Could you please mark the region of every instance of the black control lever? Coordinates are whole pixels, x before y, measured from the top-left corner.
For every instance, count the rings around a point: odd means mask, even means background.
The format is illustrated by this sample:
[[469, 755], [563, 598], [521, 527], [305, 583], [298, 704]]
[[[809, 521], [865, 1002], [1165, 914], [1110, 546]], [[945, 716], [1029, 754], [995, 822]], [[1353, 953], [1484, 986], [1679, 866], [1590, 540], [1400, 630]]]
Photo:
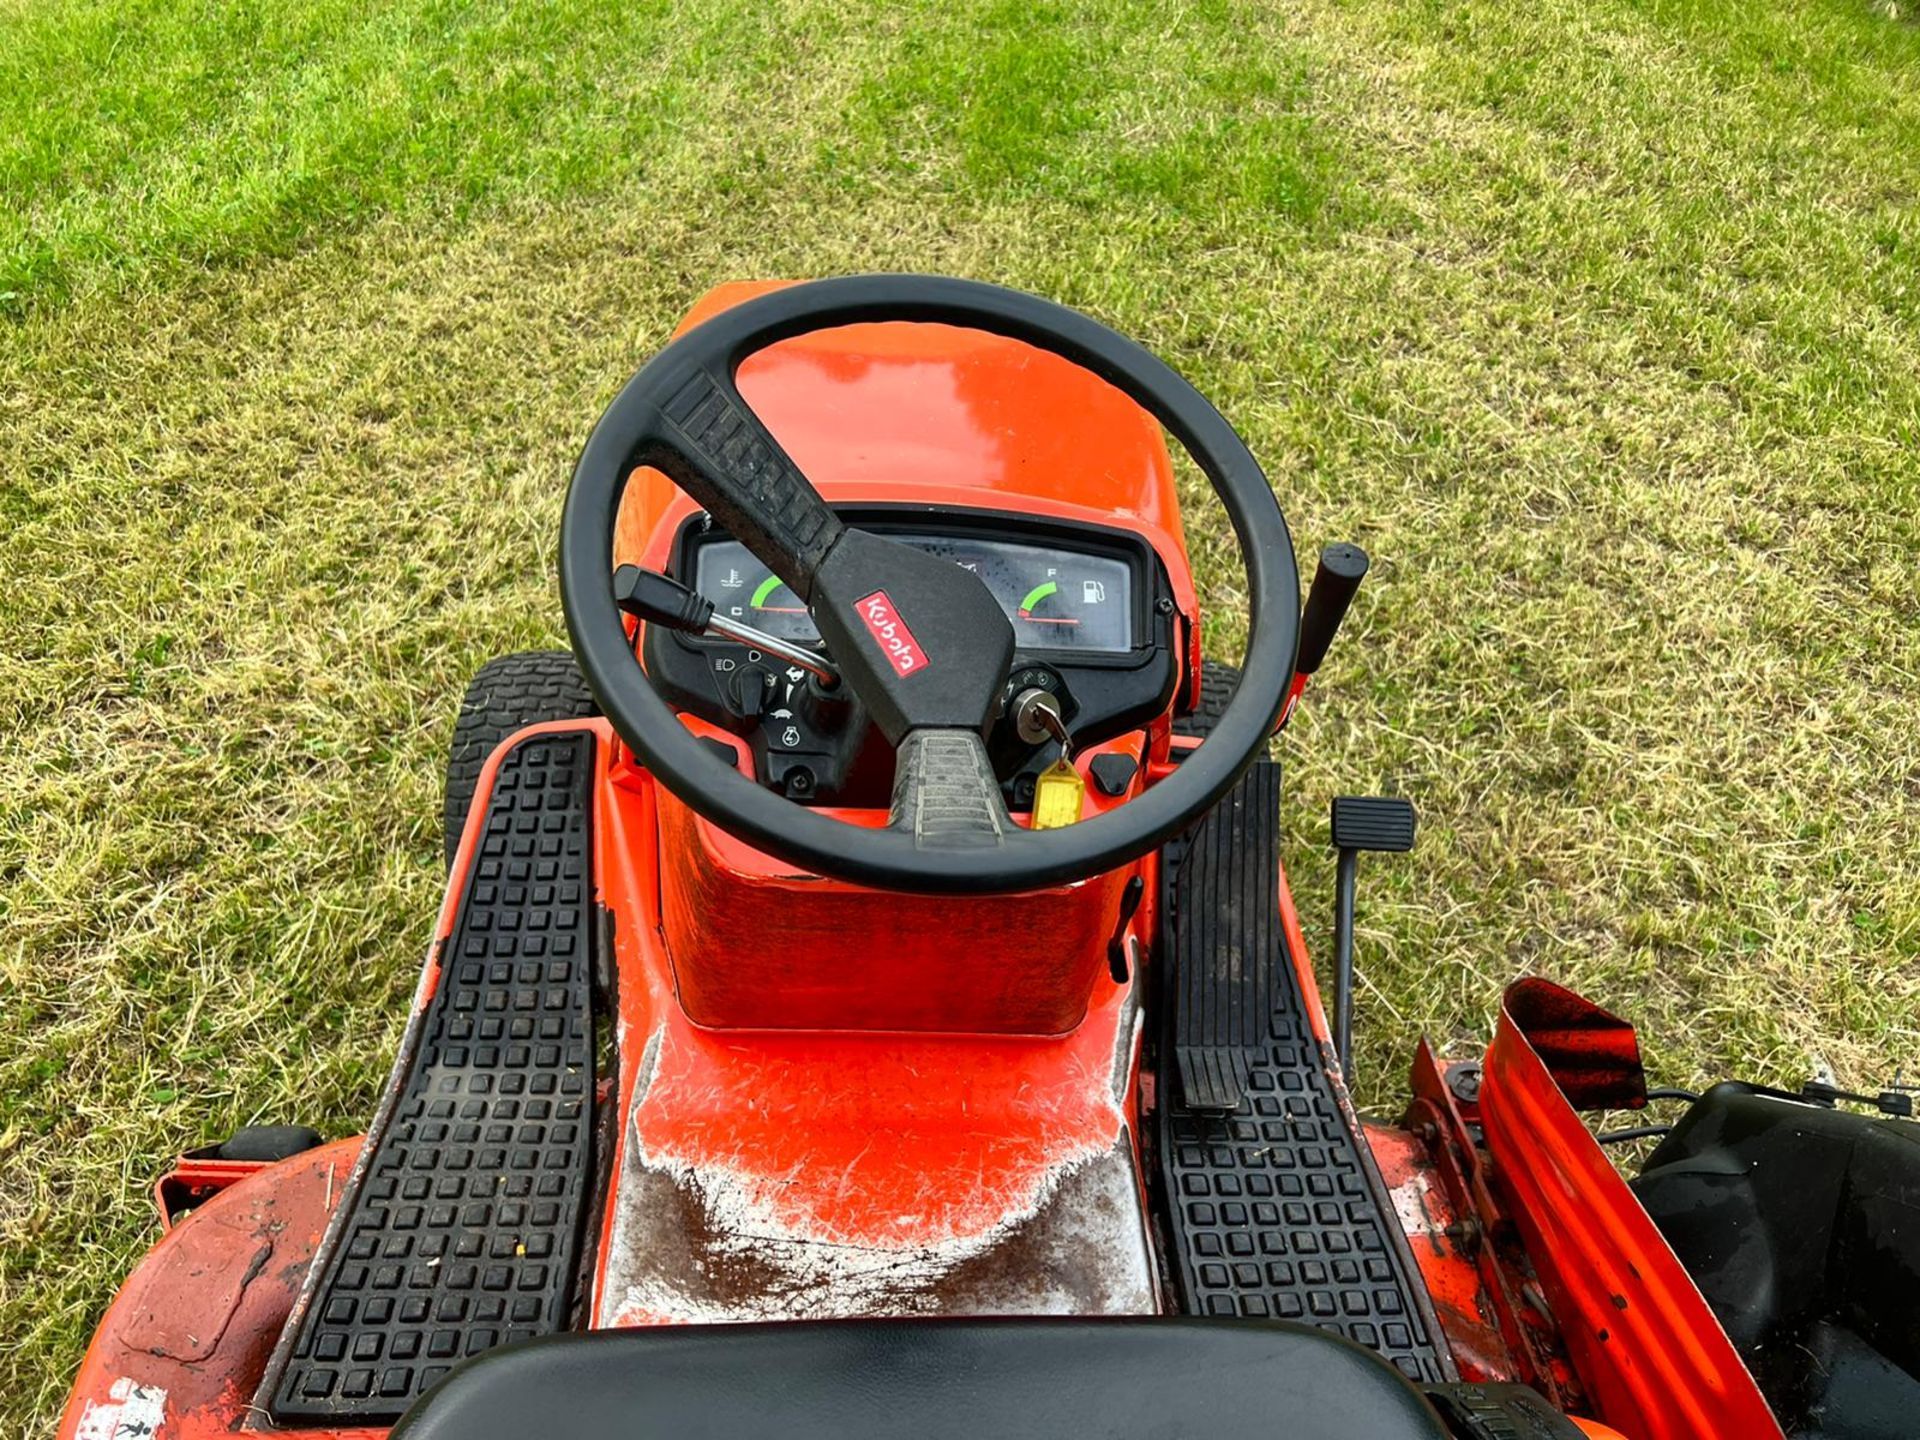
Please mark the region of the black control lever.
[[613, 582], [615, 600], [621, 610], [645, 622], [685, 633], [700, 634], [706, 632], [715, 608], [713, 603], [665, 574], [632, 565], [621, 565], [615, 571]]
[[1371, 563], [1365, 551], [1355, 544], [1341, 542], [1328, 545], [1321, 552], [1301, 620], [1295, 665], [1297, 675], [1311, 675], [1318, 670]]
[[1333, 843], [1338, 852], [1336, 883], [1334, 1044], [1350, 1089], [1353, 1085], [1352, 1014], [1354, 980], [1353, 943], [1357, 856], [1361, 851], [1404, 852], [1413, 848], [1417, 816], [1410, 800], [1392, 797], [1339, 796], [1332, 801], [1331, 826]]
[[645, 622], [684, 633], [717, 635], [758, 649], [812, 673], [826, 690], [837, 686], [840, 674], [831, 661], [821, 653], [733, 620], [717, 612], [713, 603], [665, 574], [631, 565], [619, 565], [613, 575], [614, 600], [622, 611]]

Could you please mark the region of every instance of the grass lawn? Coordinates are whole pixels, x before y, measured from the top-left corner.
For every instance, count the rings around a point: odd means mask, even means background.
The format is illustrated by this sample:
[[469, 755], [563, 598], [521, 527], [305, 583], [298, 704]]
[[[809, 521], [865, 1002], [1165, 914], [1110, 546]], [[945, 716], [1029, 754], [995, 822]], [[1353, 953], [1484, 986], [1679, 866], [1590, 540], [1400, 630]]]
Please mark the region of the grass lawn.
[[[1363, 868], [1363, 1094], [1386, 1104], [1417, 1032], [1463, 1048], [1486, 1034], [1502, 984], [1528, 970], [1556, 977], [1639, 1019], [1652, 1072], [1667, 1084], [1732, 1073], [1794, 1084], [1822, 1064], [1857, 1086], [1914, 1076], [1920, 1027], [1920, 29], [1865, 1], [1593, 0], [1045, 5], [381, 0], [0, 0], [0, 1337], [0, 1434], [44, 1434], [103, 1305], [154, 1232], [145, 1190], [173, 1152], [257, 1119], [360, 1128], [386, 1072], [439, 894], [439, 768], [461, 685], [484, 658], [561, 638], [552, 558], [565, 476], [598, 409], [701, 291], [724, 278], [906, 268], [995, 278], [1082, 306], [1165, 355], [1217, 400], [1266, 462], [1304, 548], [1355, 537], [1376, 555], [1376, 573], [1288, 744], [1294, 885], [1322, 938], [1332, 894], [1324, 811], [1332, 793], [1394, 787], [1422, 807], [1417, 854]], [[1197, 521], [1217, 645], [1232, 649], [1239, 578]]]

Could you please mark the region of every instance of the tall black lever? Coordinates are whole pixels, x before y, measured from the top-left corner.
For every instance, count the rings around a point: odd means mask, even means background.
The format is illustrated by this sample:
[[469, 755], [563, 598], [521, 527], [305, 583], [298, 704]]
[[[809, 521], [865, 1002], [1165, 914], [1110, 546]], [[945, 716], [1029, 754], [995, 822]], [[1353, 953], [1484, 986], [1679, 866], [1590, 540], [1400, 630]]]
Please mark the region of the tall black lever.
[[1353, 943], [1357, 857], [1361, 851], [1404, 852], [1413, 848], [1417, 815], [1410, 800], [1388, 797], [1338, 796], [1332, 802], [1331, 826], [1333, 843], [1338, 853], [1336, 884], [1334, 1043], [1350, 1089], [1353, 1083], [1352, 1014], [1354, 979]]
[[1318, 670], [1368, 569], [1369, 557], [1358, 545], [1343, 542], [1326, 545], [1321, 552], [1301, 620], [1295, 666], [1297, 675], [1311, 675]]

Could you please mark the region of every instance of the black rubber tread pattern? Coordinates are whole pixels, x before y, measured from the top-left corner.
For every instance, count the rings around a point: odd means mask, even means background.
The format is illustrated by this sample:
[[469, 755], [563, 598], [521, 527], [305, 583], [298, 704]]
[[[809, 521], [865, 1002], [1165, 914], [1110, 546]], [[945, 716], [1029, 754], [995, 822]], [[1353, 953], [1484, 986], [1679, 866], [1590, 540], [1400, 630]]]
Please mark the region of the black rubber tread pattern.
[[1335, 848], [1349, 848], [1377, 852], [1405, 852], [1411, 850], [1415, 840], [1416, 816], [1412, 803], [1404, 798], [1383, 796], [1335, 796], [1331, 806], [1331, 833]]
[[593, 1084], [592, 945], [589, 788], [595, 744], [588, 734], [530, 737], [503, 757], [489, 801], [485, 831], [434, 993], [383, 1124], [315, 1264], [321, 1277], [301, 1315], [271, 1402], [273, 1419], [378, 1422], [394, 1419], [459, 1360], [500, 1344], [557, 1332], [569, 1325], [582, 1222], [593, 1167], [590, 1098]]
[[1238, 684], [1241, 672], [1237, 666], [1203, 658], [1200, 695], [1195, 709], [1187, 715], [1176, 718], [1173, 729], [1177, 735], [1203, 739], [1210, 734]]
[[446, 864], [452, 866], [483, 768], [494, 749], [507, 737], [527, 725], [549, 721], [588, 718], [599, 714], [597, 705], [570, 651], [525, 651], [498, 657], [482, 666], [469, 683], [460, 708], [447, 761], [444, 794], [443, 829]]
[[[1286, 950], [1278, 899], [1280, 768], [1259, 761], [1183, 845], [1167, 849], [1169, 928], [1160, 952], [1170, 960], [1158, 1040], [1157, 1176], [1165, 1203], [1172, 1279], [1183, 1310], [1194, 1315], [1292, 1320], [1329, 1329], [1382, 1354], [1417, 1383], [1451, 1380], [1451, 1366], [1437, 1349], [1426, 1305], [1378, 1174], [1330, 1073], [1331, 1056], [1315, 1041]], [[1231, 1114], [1201, 1114], [1186, 1103], [1176, 1053], [1183, 1038], [1211, 1050], [1240, 1092]]]

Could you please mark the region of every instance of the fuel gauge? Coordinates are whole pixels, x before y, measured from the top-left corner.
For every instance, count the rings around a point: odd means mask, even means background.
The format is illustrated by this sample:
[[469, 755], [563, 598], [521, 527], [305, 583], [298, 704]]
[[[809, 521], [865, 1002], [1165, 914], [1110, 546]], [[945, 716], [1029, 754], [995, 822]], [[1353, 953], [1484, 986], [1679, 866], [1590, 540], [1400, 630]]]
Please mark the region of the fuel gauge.
[[1063, 555], [1056, 552], [1035, 552], [1034, 561], [1043, 563], [1044, 576], [1026, 585], [1013, 614], [1021, 644], [1034, 648], [1104, 650], [1125, 648], [1129, 625], [1125, 566], [1101, 557]]
[[1048, 579], [1029, 590], [1019, 604], [1016, 614], [1018, 619], [1035, 624], [1078, 626], [1081, 622], [1078, 617], [1058, 613], [1065, 605], [1059, 600], [1060, 586], [1056, 580]]

